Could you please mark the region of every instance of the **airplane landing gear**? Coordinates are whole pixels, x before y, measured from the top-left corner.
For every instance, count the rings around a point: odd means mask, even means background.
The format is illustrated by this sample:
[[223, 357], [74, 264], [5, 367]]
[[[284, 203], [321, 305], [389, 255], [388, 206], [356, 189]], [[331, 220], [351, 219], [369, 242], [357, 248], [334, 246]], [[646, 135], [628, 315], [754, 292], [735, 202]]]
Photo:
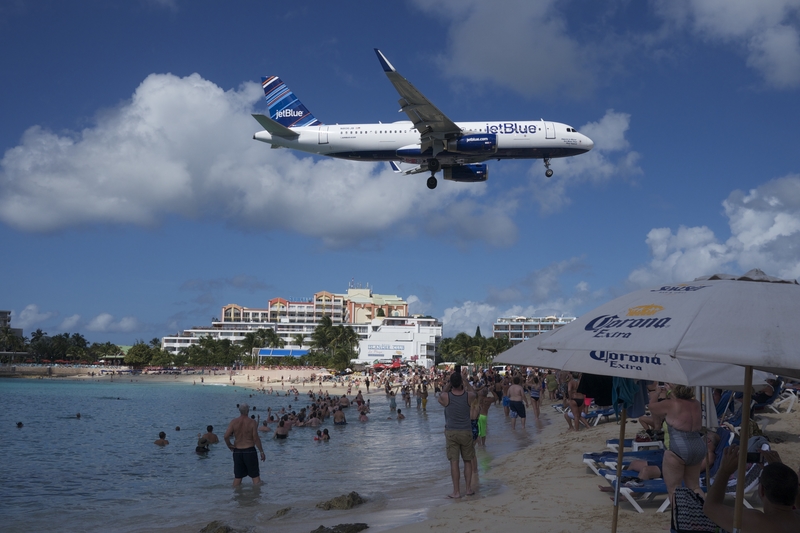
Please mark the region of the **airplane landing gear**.
[[554, 173], [552, 169], [550, 167], [550, 158], [543, 158], [543, 161], [546, 168], [545, 176], [548, 178], [552, 177]]
[[439, 171], [441, 167], [440, 163], [438, 159], [432, 158], [427, 161], [427, 165], [428, 169], [429, 170], [434, 174], [438, 171]]
[[428, 178], [427, 183], [427, 187], [432, 190], [436, 188], [437, 186], [437, 178], [432, 175]]

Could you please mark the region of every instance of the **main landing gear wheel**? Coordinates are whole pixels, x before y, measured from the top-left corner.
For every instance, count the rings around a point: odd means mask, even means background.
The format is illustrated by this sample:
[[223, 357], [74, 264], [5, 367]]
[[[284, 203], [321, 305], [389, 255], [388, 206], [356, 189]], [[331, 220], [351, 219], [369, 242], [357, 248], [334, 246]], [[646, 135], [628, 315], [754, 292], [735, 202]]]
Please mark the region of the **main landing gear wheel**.
[[437, 186], [437, 178], [434, 176], [432, 176], [428, 178], [427, 183], [427, 187], [432, 190], [436, 188]]
[[543, 162], [547, 170], [546, 170], [545, 174], [547, 178], [548, 178], [552, 177], [554, 173], [552, 169], [550, 167], [550, 158], [543, 158]]
[[429, 170], [433, 173], [435, 173], [440, 170], [441, 166], [439, 161], [438, 160], [434, 158], [435, 159], [430, 159], [427, 161], [427, 165], [428, 169]]

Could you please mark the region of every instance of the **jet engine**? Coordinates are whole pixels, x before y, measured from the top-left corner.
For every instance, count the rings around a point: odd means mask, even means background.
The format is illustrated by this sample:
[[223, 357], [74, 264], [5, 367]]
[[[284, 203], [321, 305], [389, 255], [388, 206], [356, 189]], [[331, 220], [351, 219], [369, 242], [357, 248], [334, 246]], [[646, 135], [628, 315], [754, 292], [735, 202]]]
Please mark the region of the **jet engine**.
[[465, 165], [458, 165], [444, 168], [443, 173], [444, 179], [459, 182], [482, 182], [488, 180], [488, 168], [486, 164], [469, 164]]
[[497, 134], [475, 134], [465, 135], [458, 138], [447, 141], [447, 151], [459, 153], [482, 154], [494, 154], [497, 150]]

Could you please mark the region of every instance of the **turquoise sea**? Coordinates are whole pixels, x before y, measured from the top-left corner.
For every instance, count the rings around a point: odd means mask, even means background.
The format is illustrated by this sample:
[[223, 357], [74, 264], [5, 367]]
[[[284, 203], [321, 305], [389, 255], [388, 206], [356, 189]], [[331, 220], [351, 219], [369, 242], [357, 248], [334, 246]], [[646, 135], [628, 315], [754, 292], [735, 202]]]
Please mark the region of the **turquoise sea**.
[[[354, 409], [349, 409], [347, 426], [334, 426], [329, 419], [320, 427], [330, 429], [331, 442], [313, 442], [313, 428], [294, 428], [286, 441], [264, 438], [267, 461], [261, 464], [262, 489], [254, 489], [246, 478], [241, 489], [232, 489], [232, 457], [223, 442], [214, 446], [206, 457], [194, 453], [198, 433], [210, 424], [221, 438], [229, 421], [237, 415], [236, 403], [248, 402], [263, 417], [269, 407], [298, 409], [311, 403], [307, 396], [266, 395], [239, 387], [179, 383], [114, 381], [97, 381], [0, 379], [0, 423], [5, 439], [0, 485], [0, 510], [3, 531], [198, 531], [212, 520], [222, 520], [235, 527], [257, 531], [307, 532], [322, 524], [328, 526], [346, 522], [367, 522], [373, 532], [424, 519], [430, 507], [452, 503], [443, 498], [451, 489], [444, 446], [442, 409], [434, 399], [429, 400], [427, 413], [398, 405], [408, 417], [404, 421], [389, 420], [388, 400], [382, 392], [369, 394], [372, 410], [369, 423], [359, 423]], [[500, 408], [492, 408], [489, 420], [489, 446], [479, 452], [480, 475], [486, 474], [494, 458], [532, 444], [536, 429], [512, 432]], [[314, 506], [320, 502], [355, 490], [369, 502], [351, 511], [322, 511]], [[500, 482], [481, 481], [480, 495], [502, 490]], [[159, 431], [165, 431], [170, 444], [163, 448], [153, 445]], [[292, 508], [284, 517], [271, 519], [279, 509]], [[327, 388], [332, 395], [343, 390]]]

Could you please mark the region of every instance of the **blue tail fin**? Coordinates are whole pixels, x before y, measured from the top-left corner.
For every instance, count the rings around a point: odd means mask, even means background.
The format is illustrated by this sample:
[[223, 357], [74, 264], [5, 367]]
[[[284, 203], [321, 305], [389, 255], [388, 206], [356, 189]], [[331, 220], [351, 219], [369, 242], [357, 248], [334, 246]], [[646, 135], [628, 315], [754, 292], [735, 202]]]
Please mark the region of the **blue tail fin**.
[[289, 88], [283, 83], [281, 79], [275, 76], [262, 77], [262, 86], [264, 90], [270, 117], [277, 122], [288, 128], [308, 126], [316, 126], [321, 124], [299, 100]]

